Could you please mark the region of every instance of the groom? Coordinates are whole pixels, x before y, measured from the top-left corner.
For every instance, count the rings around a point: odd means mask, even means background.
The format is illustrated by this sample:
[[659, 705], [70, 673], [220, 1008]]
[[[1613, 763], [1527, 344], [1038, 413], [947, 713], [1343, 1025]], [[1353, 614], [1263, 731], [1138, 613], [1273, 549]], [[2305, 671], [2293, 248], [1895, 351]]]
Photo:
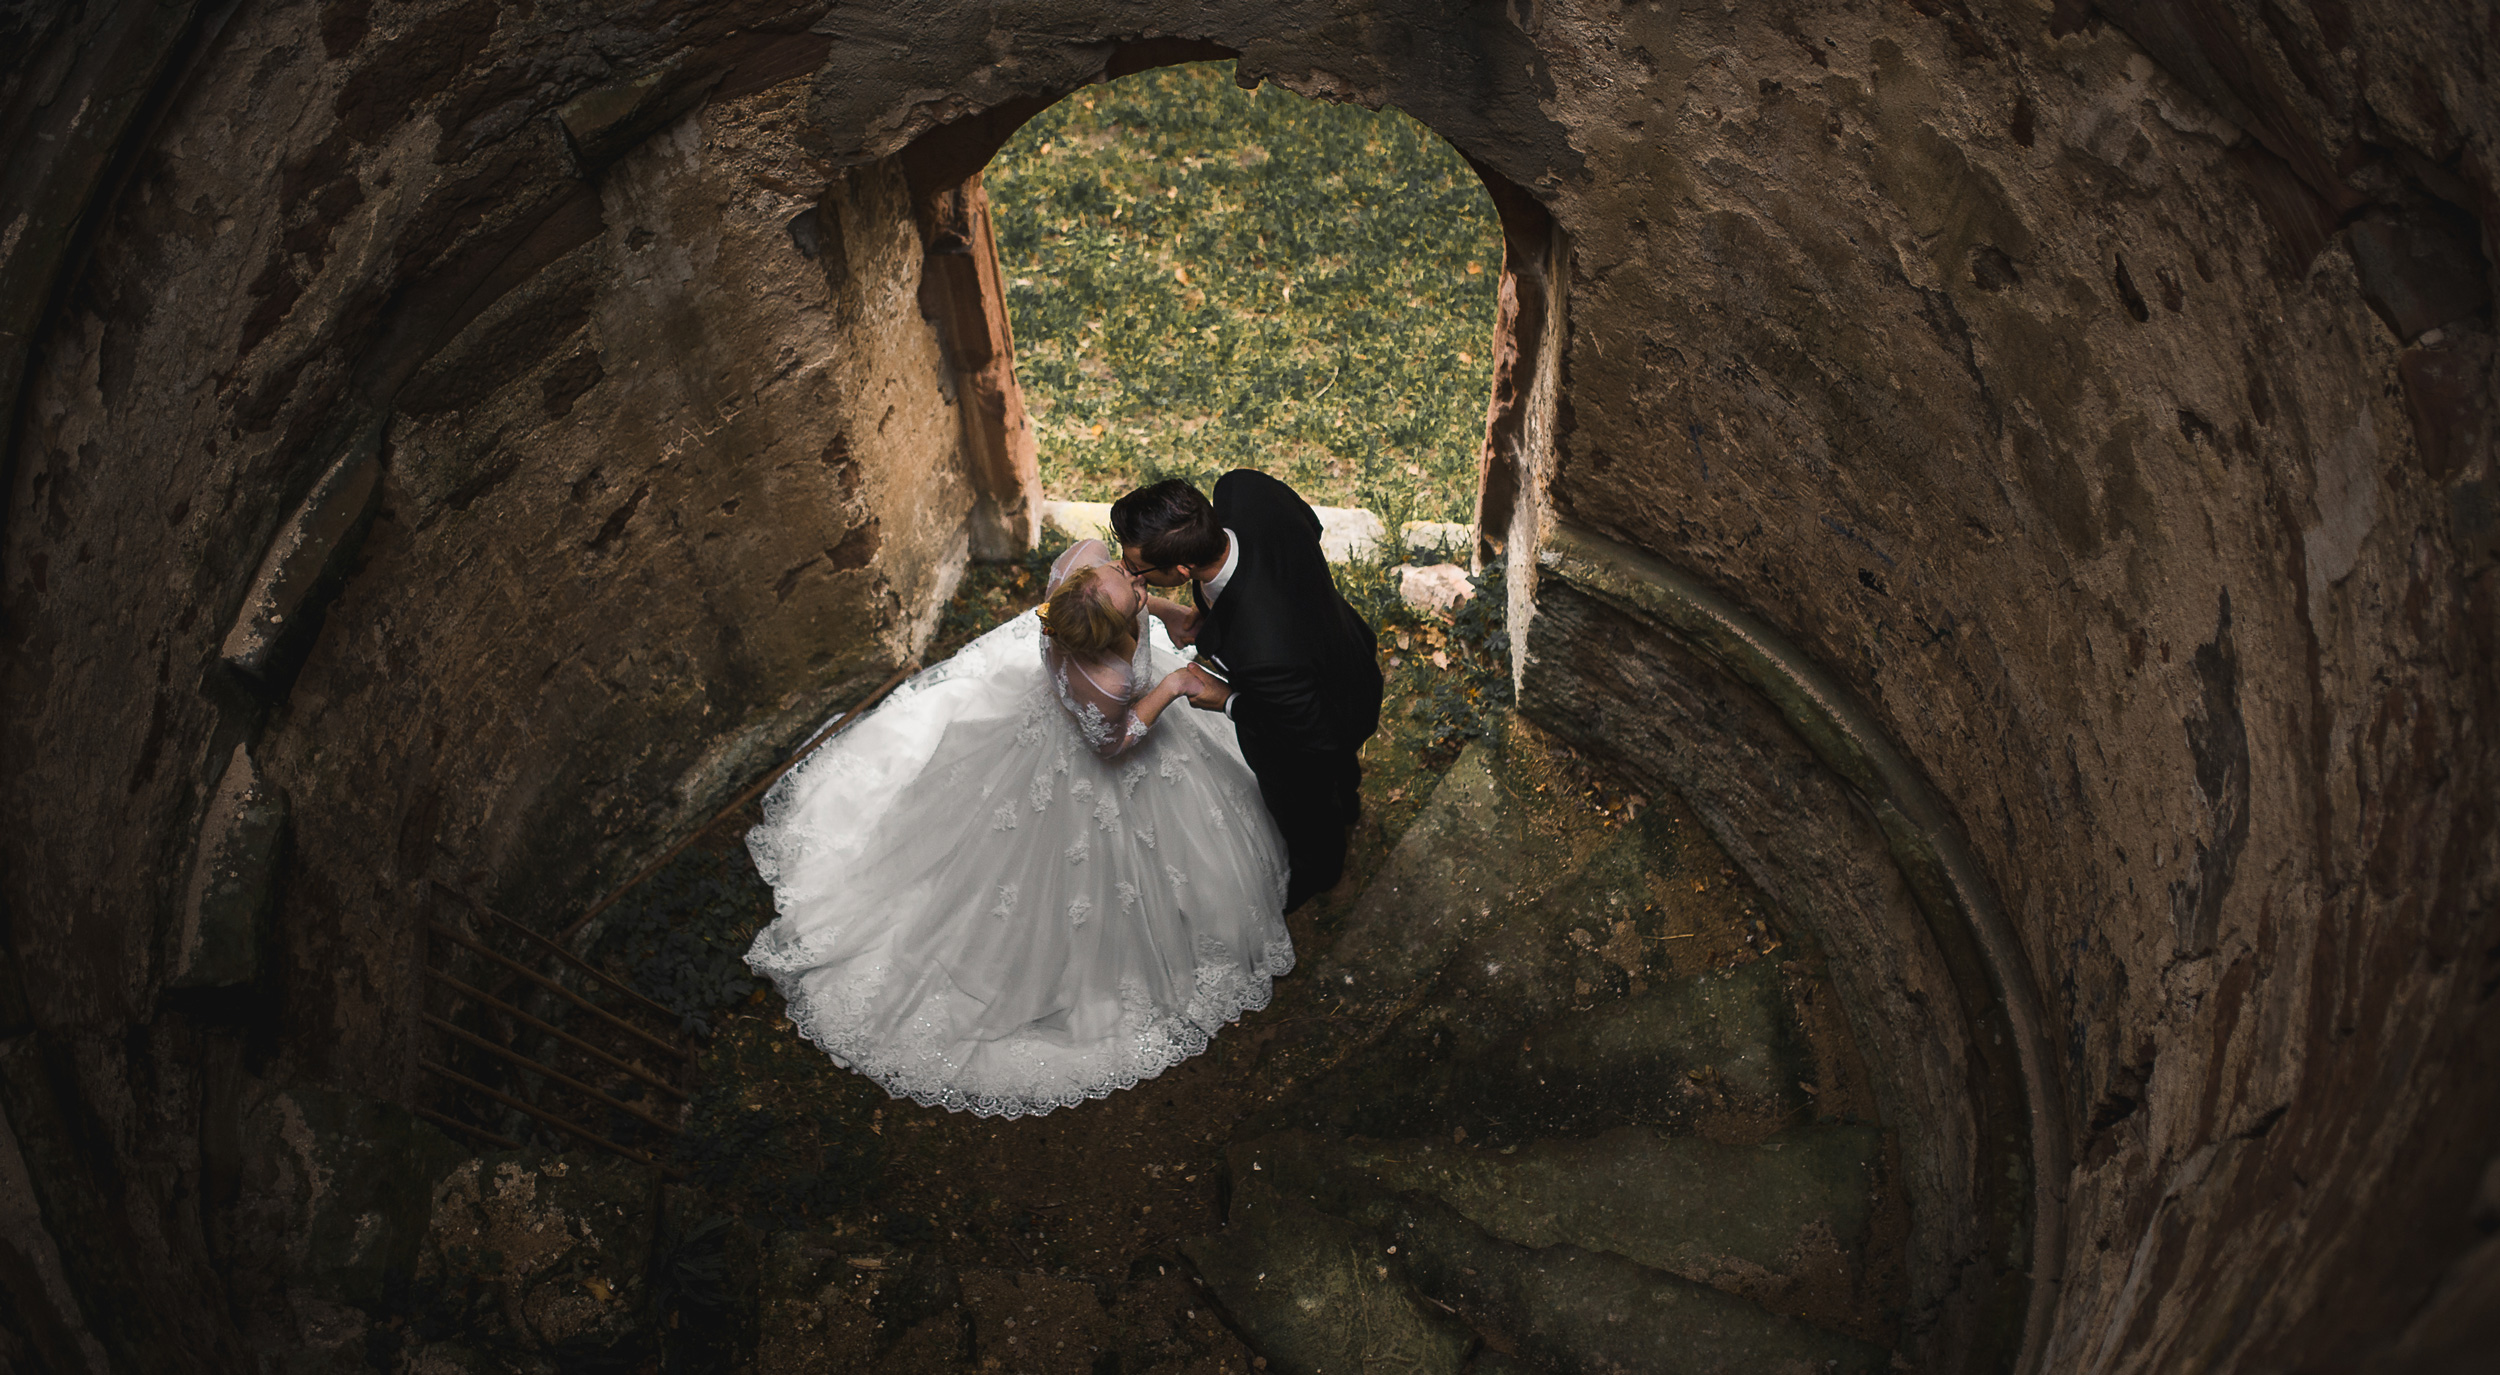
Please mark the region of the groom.
[[1153, 587], [1193, 586], [1197, 610], [1167, 627], [1176, 643], [1199, 645], [1200, 661], [1226, 680], [1191, 699], [1199, 707], [1222, 711], [1234, 721], [1242, 750], [1287, 845], [1291, 870], [1285, 910], [1335, 886], [1342, 873], [1348, 830], [1360, 812], [1358, 748], [1376, 729], [1383, 688], [1372, 630], [1336, 590], [1320, 547], [1321, 524], [1310, 506], [1283, 482], [1255, 470], [1238, 469], [1217, 481], [1212, 504], [1191, 483], [1172, 479], [1133, 491], [1114, 504], [1110, 515], [1128, 571]]

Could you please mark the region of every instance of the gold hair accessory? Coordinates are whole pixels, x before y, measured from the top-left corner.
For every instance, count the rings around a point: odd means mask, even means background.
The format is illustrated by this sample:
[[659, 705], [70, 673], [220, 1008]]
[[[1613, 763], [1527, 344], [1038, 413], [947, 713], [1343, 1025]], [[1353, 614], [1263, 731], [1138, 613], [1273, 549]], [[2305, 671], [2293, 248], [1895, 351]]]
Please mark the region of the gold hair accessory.
[[1049, 616], [1049, 607], [1046, 601], [1036, 607], [1036, 613], [1042, 635], [1050, 635]]

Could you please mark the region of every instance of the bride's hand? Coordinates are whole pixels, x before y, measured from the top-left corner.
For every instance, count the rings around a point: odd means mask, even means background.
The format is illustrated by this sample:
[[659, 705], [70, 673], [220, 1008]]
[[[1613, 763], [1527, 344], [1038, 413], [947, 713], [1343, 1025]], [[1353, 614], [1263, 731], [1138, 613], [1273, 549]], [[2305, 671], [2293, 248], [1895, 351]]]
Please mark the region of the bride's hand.
[[1193, 698], [1205, 690], [1209, 681], [1207, 676], [1192, 666], [1184, 666], [1169, 673], [1158, 685], [1159, 689], [1167, 693], [1172, 699]]

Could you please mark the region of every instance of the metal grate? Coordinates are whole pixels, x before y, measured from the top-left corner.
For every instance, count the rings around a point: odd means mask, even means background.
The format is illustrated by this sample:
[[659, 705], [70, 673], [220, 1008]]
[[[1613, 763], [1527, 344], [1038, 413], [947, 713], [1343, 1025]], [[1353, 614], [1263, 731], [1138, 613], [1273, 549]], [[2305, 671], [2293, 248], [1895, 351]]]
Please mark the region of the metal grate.
[[430, 877], [424, 1023], [436, 1033], [431, 1054], [420, 1052], [417, 1066], [447, 1089], [436, 1105], [416, 1108], [430, 1121], [501, 1149], [519, 1149], [533, 1122], [675, 1176], [681, 1173], [666, 1164], [689, 1094], [683, 1084], [699, 1054], [681, 1042], [683, 1022], [677, 1013], [581, 958], [568, 945], [594, 918], [664, 868], [699, 837], [747, 806], [798, 762], [854, 722], [917, 669], [909, 662], [728, 806], [550, 938], [496, 910], [457, 883]]

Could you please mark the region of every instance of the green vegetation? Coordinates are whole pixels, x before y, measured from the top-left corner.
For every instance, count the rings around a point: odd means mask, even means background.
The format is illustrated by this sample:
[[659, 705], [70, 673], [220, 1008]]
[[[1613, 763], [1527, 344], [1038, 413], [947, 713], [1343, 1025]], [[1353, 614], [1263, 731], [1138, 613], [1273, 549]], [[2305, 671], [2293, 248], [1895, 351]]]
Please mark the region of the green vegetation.
[[1386, 520], [1472, 520], [1501, 253], [1500, 230], [1481, 185], [1456, 151], [1407, 115], [1313, 102], [1280, 89], [1240, 90], [1229, 62], [1160, 69], [1089, 89], [1055, 105], [1018, 132], [985, 173], [1016, 338], [1018, 375], [1037, 428], [1044, 486], [1053, 498], [1108, 501], [1139, 482], [1180, 475], [1206, 482], [1231, 467], [1258, 467], [1285, 479], [1314, 504], [1370, 507]]

